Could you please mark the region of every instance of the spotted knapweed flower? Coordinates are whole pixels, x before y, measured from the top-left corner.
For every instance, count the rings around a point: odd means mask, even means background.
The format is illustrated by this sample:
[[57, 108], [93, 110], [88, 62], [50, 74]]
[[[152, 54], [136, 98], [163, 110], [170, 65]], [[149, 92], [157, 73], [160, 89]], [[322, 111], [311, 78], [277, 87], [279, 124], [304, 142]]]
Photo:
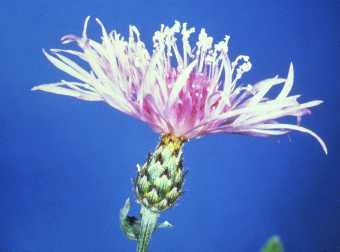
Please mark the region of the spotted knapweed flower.
[[[285, 134], [293, 130], [308, 133], [318, 140], [323, 149], [327, 153], [326, 145], [317, 134], [299, 125], [300, 117], [310, 113], [309, 108], [319, 105], [322, 101], [318, 100], [302, 103], [298, 102], [299, 95], [290, 95], [294, 78], [293, 64], [290, 65], [287, 78], [274, 77], [262, 80], [254, 84], [245, 84], [241, 82], [242, 75], [250, 70], [252, 66], [248, 56], [241, 55], [231, 62], [228, 56], [229, 35], [222, 41], [213, 45], [213, 38], [208, 36], [205, 29], [201, 29], [194, 47], [190, 44], [189, 38], [196, 28], [189, 28], [186, 23], [181, 24], [177, 21], [170, 27], [162, 25], [160, 30], [155, 32], [153, 38], [153, 52], [149, 52], [140, 38], [140, 34], [136, 26], [130, 26], [127, 40], [115, 31], [108, 34], [100, 20], [96, 19], [102, 30], [101, 43], [87, 38], [87, 28], [89, 17], [87, 17], [85, 23], [82, 36], [66, 35], [61, 39], [63, 44], [76, 42], [82, 51], [55, 49], [51, 49], [50, 53], [44, 52], [49, 61], [58, 68], [79, 80], [79, 82], [63, 80], [57, 83], [36, 86], [32, 89], [70, 96], [89, 101], [104, 101], [116, 109], [143, 121], [163, 136], [162, 140], [155, 153], [148, 158], [147, 164], [139, 168], [137, 194], [139, 201], [146, 206], [154, 209], [163, 210], [171, 206], [181, 193], [183, 182], [183, 171], [181, 163], [182, 145], [185, 140], [200, 137], [208, 134], [222, 132], [243, 134], [257, 136], [273, 136]], [[298, 124], [279, 123], [277, 119], [287, 116], [297, 117]], [[272, 99], [266, 96], [273, 87], [279, 85], [283, 86], [278, 95]], [[75, 55], [82, 61], [88, 63], [90, 70], [86, 70], [73, 60]], [[156, 165], [157, 176], [148, 176], [150, 163]], [[171, 165], [164, 166], [164, 162], [173, 163], [173, 169]], [[66, 58], [65, 53], [71, 56]]]
[[[229, 36], [225, 36], [223, 41], [213, 44], [213, 38], [208, 36], [204, 28], [200, 30], [196, 44], [192, 46], [189, 39], [195, 28], [189, 28], [186, 23], [175, 22], [171, 27], [161, 25], [161, 29], [155, 32], [153, 38], [153, 51], [149, 51], [141, 40], [139, 30], [134, 26], [130, 26], [127, 40], [114, 30], [108, 34], [100, 20], [96, 19], [102, 30], [101, 42], [97, 42], [87, 37], [88, 16], [85, 22], [82, 36], [66, 35], [61, 39], [63, 44], [76, 42], [81, 51], [54, 49], [44, 53], [50, 62], [79, 81], [62, 81], [55, 83], [36, 86], [32, 89], [75, 97], [79, 99], [91, 101], [104, 101], [114, 108], [145, 122], [162, 136], [161, 140], [154, 153], [150, 154], [143, 166], [138, 166], [138, 172], [135, 182], [135, 190], [138, 201], [142, 206], [142, 221], [127, 216], [129, 205], [128, 201], [121, 213], [122, 226], [130, 239], [138, 239], [138, 251], [143, 251], [156, 224], [157, 217], [160, 212], [173, 206], [183, 191], [184, 172], [182, 162], [182, 148], [185, 141], [214, 133], [224, 132], [258, 136], [273, 136], [282, 135], [292, 131], [298, 131], [313, 135], [327, 154], [326, 145], [320, 137], [310, 130], [299, 125], [302, 116], [310, 113], [309, 108], [319, 105], [323, 101], [315, 100], [303, 103], [298, 102], [299, 95], [290, 95], [294, 79], [293, 65], [291, 64], [286, 78], [275, 77], [262, 80], [254, 84], [241, 83], [241, 76], [252, 68], [249, 56], [241, 55], [231, 62], [228, 56], [228, 48]], [[297, 124], [282, 123], [277, 120], [287, 116], [297, 117]], [[276, 97], [270, 98], [267, 94], [276, 86], [282, 87]], [[87, 70], [75, 61], [77, 57], [88, 65]]]
[[[258, 136], [282, 135], [294, 130], [310, 134], [318, 140], [326, 153], [327, 149], [321, 138], [311, 131], [298, 125], [280, 123], [276, 120], [285, 116], [294, 116], [300, 119], [303, 115], [311, 113], [308, 108], [319, 105], [323, 101], [315, 100], [304, 103], [297, 102], [299, 95], [289, 95], [293, 85], [294, 73], [291, 63], [287, 78], [281, 78], [277, 76], [260, 81], [252, 85], [240, 83], [243, 74], [251, 69], [251, 64], [248, 56], [241, 55], [231, 62], [228, 56], [228, 46], [229, 36], [219, 43], [213, 44], [213, 38], [208, 36], [205, 29], [201, 29], [195, 47], [191, 46], [189, 40], [190, 35], [195, 32], [195, 28], [188, 28], [187, 23], [182, 24], [176, 21], [172, 27], [161, 25], [160, 31], [156, 31], [153, 37], [153, 50], [151, 54], [140, 39], [140, 33], [135, 26], [129, 26], [129, 36], [127, 40], [115, 31], [108, 34], [100, 20], [96, 19], [102, 30], [102, 42], [97, 42], [88, 38], [86, 33], [89, 16], [85, 22], [82, 38], [75, 35], [66, 35], [61, 39], [63, 44], [77, 42], [82, 51], [53, 49], [50, 54], [44, 51], [47, 58], [58, 68], [79, 80], [80, 82], [62, 80], [58, 83], [35, 86], [32, 90], [40, 90], [70, 96], [89, 101], [105, 101], [114, 108], [146, 122], [156, 131], [161, 134], [170, 134], [189, 139], [220, 132], [237, 133]], [[63, 55], [63, 53], [76, 56], [90, 65], [90, 71], [84, 69], [73, 60]], [[282, 85], [281, 92], [273, 99], [267, 98], [266, 94], [276, 85]], [[181, 36], [181, 42], [176, 41]]]

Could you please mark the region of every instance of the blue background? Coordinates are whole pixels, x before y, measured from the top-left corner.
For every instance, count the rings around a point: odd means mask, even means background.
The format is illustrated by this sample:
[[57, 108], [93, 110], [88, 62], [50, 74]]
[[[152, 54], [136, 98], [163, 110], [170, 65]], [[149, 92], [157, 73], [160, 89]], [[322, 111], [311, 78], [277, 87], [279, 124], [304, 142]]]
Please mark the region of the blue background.
[[[51, 65], [41, 53], [41, 48], [60, 48], [59, 37], [69, 33], [80, 34], [85, 16], [90, 15], [100, 18], [109, 30], [116, 29], [126, 35], [129, 23], [137, 25], [146, 44], [150, 47], [152, 34], [163, 23], [172, 24], [175, 19], [188, 22], [197, 28], [204, 27], [217, 40], [223, 39], [224, 34], [231, 35], [231, 58], [243, 53], [252, 56], [253, 69], [244, 79], [252, 82], [278, 74], [286, 76], [290, 60], [294, 62], [296, 75], [293, 93], [303, 94], [302, 100], [322, 99], [326, 102], [313, 110], [313, 115], [303, 119], [303, 124], [319, 133], [328, 144], [329, 156], [324, 155], [317, 141], [303, 134], [292, 133], [287, 137], [265, 139], [223, 134], [211, 136], [190, 142], [185, 148], [185, 165], [189, 171], [185, 187], [186, 191], [178, 206], [161, 216], [176, 225], [173, 230], [161, 230], [154, 235], [150, 251], [190, 251], [201, 252], [230, 251], [235, 252], [258, 251], [264, 241], [272, 234], [280, 234], [288, 252], [334, 252], [340, 245], [340, 179], [339, 130], [340, 126], [339, 105], [339, 62], [340, 42], [339, 29], [340, 1], [319, 1], [177, 1], [121, 1], [114, 0], [80, 1], [13, 0], [0, 3], [0, 46], [1, 50], [0, 135], [0, 252], [84, 252], [135, 251], [135, 243], [126, 239], [119, 229], [118, 212], [127, 196], [133, 197], [131, 179], [135, 174], [135, 164], [143, 162], [148, 151], [152, 151], [158, 141], [158, 136], [142, 123], [112, 109], [104, 103], [93, 103], [45, 93], [29, 92], [33, 85], [57, 81], [68, 77]], [[95, 37], [99, 34], [97, 25], [91, 21], [89, 33]]]

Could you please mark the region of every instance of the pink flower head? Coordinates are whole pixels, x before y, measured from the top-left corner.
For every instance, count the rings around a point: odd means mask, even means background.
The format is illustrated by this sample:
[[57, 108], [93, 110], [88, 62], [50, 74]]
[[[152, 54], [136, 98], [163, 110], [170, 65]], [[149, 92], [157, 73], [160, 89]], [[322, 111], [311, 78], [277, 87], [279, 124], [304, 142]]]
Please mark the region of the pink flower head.
[[[61, 80], [57, 83], [36, 86], [32, 90], [40, 90], [70, 96], [89, 101], [104, 101], [116, 109], [135, 117], [147, 123], [157, 132], [163, 134], [172, 134], [189, 139], [213, 133], [223, 132], [262, 136], [282, 135], [294, 130], [310, 134], [317, 139], [327, 154], [327, 147], [320, 137], [310, 130], [298, 125], [277, 122], [277, 119], [287, 116], [297, 117], [299, 122], [302, 116], [310, 113], [309, 108], [319, 105], [323, 102], [318, 100], [302, 103], [297, 102], [299, 95], [289, 95], [293, 85], [294, 75], [293, 64], [290, 65], [287, 78], [281, 78], [277, 76], [247, 85], [240, 83], [242, 75], [250, 70], [252, 66], [248, 56], [241, 55], [231, 62], [228, 56], [228, 46], [229, 36], [219, 43], [213, 44], [213, 38], [208, 36], [205, 29], [201, 29], [195, 46], [191, 47], [189, 40], [190, 35], [195, 32], [195, 28], [188, 28], [187, 23], [182, 24], [176, 21], [172, 27], [161, 25], [160, 31], [156, 31], [153, 37], [153, 50], [151, 54], [140, 39], [140, 33], [135, 26], [129, 26], [129, 35], [127, 40], [115, 31], [108, 34], [100, 20], [96, 19], [102, 30], [101, 42], [97, 42], [88, 38], [86, 32], [89, 18], [87, 16], [82, 36], [69, 35], [62, 37], [62, 44], [76, 42], [82, 51], [53, 49], [50, 54], [44, 51], [47, 58], [58, 68], [79, 80], [79, 82]], [[78, 57], [89, 65], [90, 71], [86, 70], [69, 58], [65, 54]], [[273, 87], [279, 85], [283, 87], [275, 98], [271, 99], [266, 96]]]

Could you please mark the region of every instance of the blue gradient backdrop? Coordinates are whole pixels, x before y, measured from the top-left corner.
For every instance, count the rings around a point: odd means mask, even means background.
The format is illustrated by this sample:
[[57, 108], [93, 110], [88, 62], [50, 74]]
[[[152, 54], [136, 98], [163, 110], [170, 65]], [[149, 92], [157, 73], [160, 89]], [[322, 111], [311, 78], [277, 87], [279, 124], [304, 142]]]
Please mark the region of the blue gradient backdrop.
[[[294, 93], [304, 94], [301, 100], [322, 99], [326, 102], [313, 110], [313, 115], [303, 119], [303, 124], [319, 133], [329, 145], [329, 155], [325, 156], [317, 142], [309, 136], [293, 133], [288, 136], [267, 139], [221, 134], [190, 142], [185, 148], [185, 164], [189, 171], [185, 187], [187, 191], [177, 207], [166, 212], [162, 217], [175, 225], [173, 230], [161, 230], [154, 235], [150, 251], [240, 252], [258, 251], [262, 243], [272, 234], [280, 234], [288, 252], [335, 252], [340, 246], [340, 175], [339, 134], [340, 122], [339, 111], [340, 1], [317, 1], [175, 1], [126, 1], [116, 0], [78, 1], [13, 0], [0, 2], [0, 46], [1, 50], [0, 71], [1, 92], [0, 97], [0, 252], [129, 252], [135, 250], [135, 243], [126, 239], [119, 229], [118, 212], [127, 196], [133, 197], [131, 179], [135, 174], [135, 164], [144, 161], [147, 152], [152, 150], [158, 141], [158, 136], [142, 123], [112, 109], [104, 103], [92, 103], [45, 93], [29, 92], [32, 85], [56, 81], [68, 77], [50, 65], [40, 49], [60, 47], [59, 38], [66, 33], [80, 34], [85, 16], [90, 15], [101, 18], [108, 29], [116, 29], [126, 35], [129, 24], [137, 24], [146, 43], [150, 48], [152, 34], [162, 23], [171, 24], [175, 19], [188, 22], [197, 28], [204, 26], [217, 41], [227, 34], [231, 35], [231, 58], [242, 53], [252, 56], [253, 70], [244, 79], [253, 82], [276, 74], [286, 76], [290, 61], [294, 61], [296, 73]], [[98, 28], [93, 21], [89, 26], [91, 35], [98, 36]]]

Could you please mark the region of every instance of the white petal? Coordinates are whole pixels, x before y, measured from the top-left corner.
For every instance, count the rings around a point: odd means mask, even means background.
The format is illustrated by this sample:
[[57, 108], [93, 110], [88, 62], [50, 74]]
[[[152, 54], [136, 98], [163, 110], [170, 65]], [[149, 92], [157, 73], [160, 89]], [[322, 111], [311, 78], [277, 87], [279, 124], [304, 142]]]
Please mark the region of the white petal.
[[54, 84], [45, 84], [36, 86], [31, 89], [33, 91], [39, 90], [42, 91], [58, 94], [62, 95], [71, 96], [79, 99], [91, 101], [101, 101], [102, 99], [99, 95], [93, 92], [89, 91], [82, 90], [78, 88], [77, 90], [67, 87], [65, 87], [65, 83], [56, 83]]
[[277, 97], [276, 99], [279, 99], [287, 97], [291, 90], [293, 86], [294, 78], [294, 70], [293, 65], [291, 62], [289, 69], [288, 75], [284, 85], [283, 88], [280, 93]]
[[61, 70], [74, 77], [85, 82], [90, 82], [90, 75], [88, 75], [88, 73], [75, 63], [69, 59], [61, 55], [56, 53], [56, 54], [59, 58], [59, 59], [56, 57], [49, 54], [44, 50], [43, 51], [43, 52], [50, 62], [54, 65]]
[[[315, 101], [307, 102], [299, 105], [281, 109], [279, 108], [272, 111], [266, 111], [266, 110], [261, 113], [261, 110], [257, 111], [259, 112], [258, 114], [260, 115], [253, 117], [253, 118], [242, 121], [238, 121], [238, 124], [245, 124], [249, 125], [258, 123], [262, 121], [268, 121], [266, 120], [276, 119], [280, 117], [287, 116], [294, 114], [299, 111], [303, 109], [312, 107], [320, 105], [323, 101], [316, 100]], [[263, 107], [266, 108], [270, 108], [267, 106]]]
[[169, 98], [168, 102], [168, 106], [170, 106], [175, 102], [178, 97], [178, 95], [181, 90], [187, 83], [187, 81], [194, 67], [196, 66], [197, 60], [196, 60], [192, 62], [182, 71], [182, 72], [179, 76], [176, 81], [173, 85]]
[[257, 104], [262, 101], [262, 100], [271, 88], [276, 85], [279, 84], [283, 83], [285, 80], [285, 79], [275, 77], [275, 78], [266, 79], [261, 81], [254, 85], [254, 89], [256, 92], [256, 94], [252, 97], [248, 99], [245, 103], [248, 106], [252, 106]]
[[82, 35], [84, 39], [87, 39], [87, 31], [88, 23], [90, 19], [90, 16], [87, 16], [85, 20], [83, 30]]
[[72, 50], [58, 49], [50, 49], [51, 52], [58, 53], [63, 52], [61, 53], [66, 53], [77, 56], [78, 57], [83, 60], [85, 60], [84, 57], [83, 53], [79, 51]]
[[328, 153], [326, 144], [325, 143], [317, 134], [310, 130], [306, 128], [297, 125], [285, 124], [280, 123], [276, 124], [266, 124], [258, 125], [257, 127], [260, 129], [284, 129], [293, 130], [309, 134], [315, 138], [320, 144], [322, 148], [326, 154]]

